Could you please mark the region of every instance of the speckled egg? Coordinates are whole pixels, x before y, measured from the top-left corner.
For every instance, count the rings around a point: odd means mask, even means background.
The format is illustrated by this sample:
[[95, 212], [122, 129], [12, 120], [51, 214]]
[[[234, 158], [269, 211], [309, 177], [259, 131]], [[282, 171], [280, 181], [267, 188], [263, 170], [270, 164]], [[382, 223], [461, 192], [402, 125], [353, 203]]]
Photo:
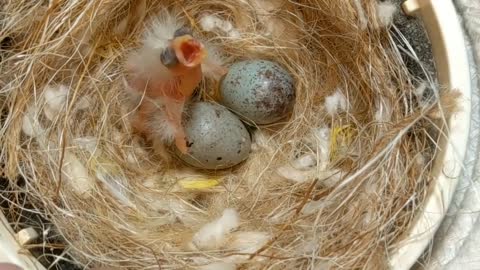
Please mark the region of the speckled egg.
[[222, 81], [221, 86], [221, 103], [233, 111], [246, 120], [250, 120], [258, 124], [269, 124], [284, 118], [291, 110], [295, 101], [295, 96], [294, 81], [291, 75], [283, 68], [279, 64], [265, 60], [248, 60], [235, 63], [229, 69], [229, 71]]
[[250, 135], [246, 128], [237, 116], [221, 105], [209, 102], [197, 102], [189, 104], [186, 109], [183, 122], [187, 139], [188, 154], [177, 153], [180, 158], [187, 163], [195, 167], [205, 169], [224, 169], [238, 164], [246, 159], [250, 153], [251, 143]]

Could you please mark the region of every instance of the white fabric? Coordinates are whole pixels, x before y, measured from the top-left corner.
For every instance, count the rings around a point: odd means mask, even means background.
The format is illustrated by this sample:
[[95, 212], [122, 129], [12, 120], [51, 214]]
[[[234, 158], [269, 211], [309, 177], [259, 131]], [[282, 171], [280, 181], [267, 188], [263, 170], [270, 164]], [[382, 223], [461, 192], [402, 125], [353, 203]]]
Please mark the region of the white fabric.
[[430, 270], [455, 270], [480, 269], [480, 161], [478, 157], [480, 153], [479, 143], [480, 139], [480, 97], [479, 78], [480, 70], [476, 64], [480, 63], [480, 0], [455, 0], [457, 8], [464, 21], [470, 51], [471, 73], [473, 83], [471, 132], [469, 140], [469, 150], [466, 157], [464, 173], [447, 215], [435, 237], [430, 259], [420, 267]]

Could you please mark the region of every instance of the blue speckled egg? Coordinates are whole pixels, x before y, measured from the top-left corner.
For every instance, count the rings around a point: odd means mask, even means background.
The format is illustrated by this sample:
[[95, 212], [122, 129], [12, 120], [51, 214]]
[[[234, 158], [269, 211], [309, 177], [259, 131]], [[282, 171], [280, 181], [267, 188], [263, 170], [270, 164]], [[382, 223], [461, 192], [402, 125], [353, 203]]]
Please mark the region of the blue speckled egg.
[[221, 105], [210, 102], [195, 102], [188, 105], [184, 113], [183, 124], [185, 130], [188, 150], [188, 154], [182, 154], [177, 150], [177, 154], [183, 161], [195, 167], [203, 169], [224, 169], [238, 164], [246, 159], [250, 153], [251, 145], [251, 139], [249, 133], [244, 125], [237, 116]]
[[291, 75], [277, 63], [265, 60], [247, 60], [233, 64], [224, 78], [221, 83], [221, 103], [248, 121], [252, 121], [258, 124], [269, 124], [284, 118], [291, 110], [295, 101], [295, 96], [294, 81]]

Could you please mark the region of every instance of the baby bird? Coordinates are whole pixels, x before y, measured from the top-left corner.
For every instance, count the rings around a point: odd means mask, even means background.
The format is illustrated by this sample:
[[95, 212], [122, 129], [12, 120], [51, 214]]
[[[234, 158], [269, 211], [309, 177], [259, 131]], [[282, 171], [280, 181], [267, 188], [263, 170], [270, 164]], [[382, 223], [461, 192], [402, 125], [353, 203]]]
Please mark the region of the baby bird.
[[152, 26], [145, 38], [143, 47], [131, 55], [127, 61], [128, 81], [131, 95], [138, 107], [132, 123], [135, 130], [152, 141], [156, 144], [174, 142], [179, 151], [186, 154], [188, 150], [185, 133], [182, 124], [182, 116], [185, 102], [189, 99], [204, 75], [215, 79], [221, 78], [228, 70], [221, 65], [221, 61], [215, 54], [211, 54], [205, 43], [194, 37], [192, 32], [188, 27], [182, 26], [176, 18], [164, 12]]

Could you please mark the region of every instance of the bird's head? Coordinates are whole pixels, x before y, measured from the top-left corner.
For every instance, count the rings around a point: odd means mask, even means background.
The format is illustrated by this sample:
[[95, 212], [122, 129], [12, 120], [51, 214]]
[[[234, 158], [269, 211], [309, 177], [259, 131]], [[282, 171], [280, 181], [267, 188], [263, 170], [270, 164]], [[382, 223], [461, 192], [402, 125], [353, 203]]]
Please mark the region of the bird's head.
[[162, 53], [161, 58], [162, 63], [169, 68], [174, 68], [180, 65], [188, 68], [192, 68], [196, 67], [202, 63], [207, 56], [207, 52], [203, 44], [192, 36], [190, 29], [183, 27], [174, 32], [174, 36], [169, 45]]

